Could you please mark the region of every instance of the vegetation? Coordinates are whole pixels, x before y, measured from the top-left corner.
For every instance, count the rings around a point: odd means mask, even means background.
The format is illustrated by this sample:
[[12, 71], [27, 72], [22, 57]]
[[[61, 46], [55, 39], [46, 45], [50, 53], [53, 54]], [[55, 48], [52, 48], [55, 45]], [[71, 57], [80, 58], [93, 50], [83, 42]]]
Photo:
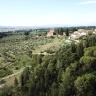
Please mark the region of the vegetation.
[[8, 75], [12, 74], [12, 71], [7, 69], [0, 69], [0, 78]]
[[[58, 30], [58, 34], [61, 35], [63, 35], [65, 32], [66, 36], [69, 36], [69, 29], [67, 28], [63, 29], [65, 28], [59, 28]], [[74, 27], [73, 30], [76, 30]]]
[[[87, 36], [80, 38], [80, 42], [76, 44], [73, 41], [70, 45], [68, 42], [65, 46], [65, 39], [54, 37], [53, 39], [52, 37], [36, 36], [33, 37], [31, 33], [29, 34], [30, 33], [26, 34], [17, 34], [4, 37], [3, 36], [0, 40], [0, 68], [0, 83], [3, 87], [0, 90], [0, 96], [96, 96], [96, 35], [90, 34]], [[6, 76], [12, 74], [13, 72], [14, 79], [11, 80], [15, 80], [11, 86], [6, 85], [7, 81], [3, 78]], [[66, 36], [69, 36], [69, 29], [66, 29]], [[16, 77], [15, 72], [20, 72], [20, 73], [16, 75], [20, 75], [21, 76]], [[65, 30], [61, 28], [60, 35]], [[25, 39], [26, 35], [29, 38]], [[48, 54], [40, 54], [43, 53], [45, 52]], [[32, 31], [31, 29], [30, 32]]]
[[[31, 62], [32, 54], [37, 54], [46, 52], [50, 54], [50, 53], [54, 53], [63, 45], [60, 45], [60, 43], [63, 44], [63, 39], [56, 38], [46, 37], [45, 36], [37, 37], [34, 36], [34, 37], [30, 34], [29, 33], [27, 41], [25, 38], [26, 37], [25, 35], [20, 33], [16, 34], [15, 33], [11, 35], [9, 35], [0, 39], [0, 78], [4, 77], [8, 75], [15, 74], [15, 73], [20, 71], [21, 73], [21, 69], [22, 71], [24, 67], [29, 66], [30, 66]], [[54, 47], [53, 45], [54, 43]]]
[[66, 32], [66, 36], [69, 36], [69, 29], [67, 27], [65, 34]]
[[[70, 45], [63, 46], [58, 50], [57, 50], [55, 54], [49, 55], [40, 55], [36, 54], [32, 55], [28, 54], [31, 60], [30, 64], [31, 66], [30, 68], [29, 66], [25, 68], [20, 77], [20, 81], [19, 83], [17, 78], [15, 78], [14, 83], [13, 89], [7, 88], [7, 87], [1, 90], [0, 96], [96, 96], [96, 55], [96, 36], [94, 35], [92, 35], [87, 37], [86, 38], [85, 40], [81, 40], [81, 42], [77, 44], [73, 43]], [[30, 51], [29, 52], [30, 54]]]

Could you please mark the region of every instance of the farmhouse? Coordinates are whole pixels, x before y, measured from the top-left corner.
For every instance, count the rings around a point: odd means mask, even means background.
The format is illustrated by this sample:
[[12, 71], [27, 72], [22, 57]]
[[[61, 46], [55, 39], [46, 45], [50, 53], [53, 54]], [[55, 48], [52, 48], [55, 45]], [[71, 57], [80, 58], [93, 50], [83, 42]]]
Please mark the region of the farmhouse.
[[50, 30], [47, 34], [47, 38], [48, 37], [56, 35], [55, 30], [54, 32], [54, 28], [50, 28]]
[[89, 31], [88, 30], [80, 29], [77, 31], [75, 31], [72, 35], [71, 33], [70, 39], [74, 39], [72, 40], [77, 39], [82, 36], [86, 36], [87, 35]]

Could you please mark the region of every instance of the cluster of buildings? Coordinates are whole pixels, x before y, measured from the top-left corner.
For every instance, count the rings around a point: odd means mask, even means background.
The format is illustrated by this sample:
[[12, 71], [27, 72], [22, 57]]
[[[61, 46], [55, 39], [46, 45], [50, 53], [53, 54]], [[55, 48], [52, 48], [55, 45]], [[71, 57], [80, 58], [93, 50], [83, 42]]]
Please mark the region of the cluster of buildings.
[[70, 34], [69, 39], [74, 40], [75, 40], [81, 37], [81, 36], [85, 36], [91, 33], [92, 34], [96, 34], [96, 28], [95, 30], [91, 30], [79, 29], [80, 30], [73, 32], [75, 33]]
[[[75, 40], [81, 37], [81, 36], [85, 36], [89, 34], [89, 33], [96, 34], [96, 29], [94, 30], [88, 30], [82, 29], [78, 29], [78, 31], [74, 31], [74, 32], [69, 34], [69, 38], [67, 39]], [[50, 28], [50, 30], [47, 34], [47, 37], [54, 36], [56, 36], [56, 34], [54, 30], [54, 28]], [[64, 33], [63, 36], [65, 36], [65, 32], [62, 33]], [[60, 37], [59, 34], [58, 36]]]

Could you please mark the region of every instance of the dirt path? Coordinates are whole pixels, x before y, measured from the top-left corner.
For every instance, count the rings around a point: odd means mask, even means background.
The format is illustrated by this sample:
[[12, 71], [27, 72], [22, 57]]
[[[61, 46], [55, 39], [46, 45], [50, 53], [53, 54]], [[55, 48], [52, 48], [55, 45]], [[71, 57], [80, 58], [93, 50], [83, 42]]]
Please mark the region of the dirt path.
[[[6, 82], [6, 79], [10, 79], [11, 82], [11, 78], [13, 80], [12, 78], [14, 77], [14, 79], [16, 75], [18, 75], [23, 72], [24, 69], [20, 70], [19, 71], [15, 73], [2, 78], [0, 78], [0, 80], [5, 80]], [[4, 84], [0, 84], [0, 89], [4, 87], [6, 85]], [[12, 81], [11, 84], [13, 85]], [[8, 83], [8, 82], [7, 81], [7, 83]]]
[[2, 78], [0, 78], [1, 79], [6, 80], [4, 79], [10, 78], [17, 75], [22, 72], [23, 72], [24, 69], [20, 70], [20, 71], [15, 73]]
[[31, 54], [43, 55], [55, 55], [55, 53], [51, 54], [45, 52], [43, 53], [33, 53]]
[[[2, 78], [0, 78], [2, 80], [3, 79], [4, 80], [10, 78], [19, 74], [22, 72], [23, 72], [24, 68], [21, 70], [19, 70], [19, 72], [14, 73], [10, 75], [6, 76]], [[53, 54], [47, 54], [46, 52], [44, 53], [34, 53], [32, 54], [44, 55], [55, 55]]]

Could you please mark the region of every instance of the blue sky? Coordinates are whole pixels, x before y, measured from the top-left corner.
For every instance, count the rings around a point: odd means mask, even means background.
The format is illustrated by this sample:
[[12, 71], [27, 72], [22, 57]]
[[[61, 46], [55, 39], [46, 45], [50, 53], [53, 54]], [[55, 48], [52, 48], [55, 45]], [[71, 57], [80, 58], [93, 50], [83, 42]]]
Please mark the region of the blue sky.
[[73, 25], [95, 25], [96, 27], [96, 0], [0, 0], [0, 25], [7, 26], [32, 26], [49, 25], [56, 24]]

